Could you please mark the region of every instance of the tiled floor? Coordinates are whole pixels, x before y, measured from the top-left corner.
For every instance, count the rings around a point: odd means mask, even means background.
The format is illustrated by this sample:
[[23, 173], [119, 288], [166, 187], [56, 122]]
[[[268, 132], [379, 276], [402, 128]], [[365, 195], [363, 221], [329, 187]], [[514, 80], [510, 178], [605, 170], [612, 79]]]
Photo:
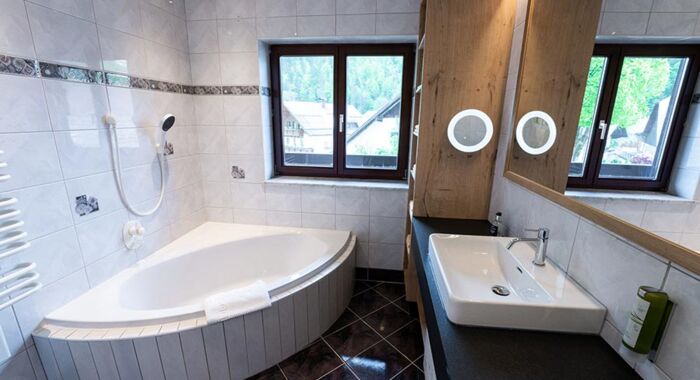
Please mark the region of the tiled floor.
[[404, 285], [395, 283], [358, 281], [355, 286], [355, 293], [348, 307], [335, 324], [310, 346], [281, 363], [252, 378], [258, 380], [357, 380], [394, 379], [401, 380], [425, 378], [422, 371], [423, 350], [419, 322], [409, 314], [409, 305], [404, 298]]

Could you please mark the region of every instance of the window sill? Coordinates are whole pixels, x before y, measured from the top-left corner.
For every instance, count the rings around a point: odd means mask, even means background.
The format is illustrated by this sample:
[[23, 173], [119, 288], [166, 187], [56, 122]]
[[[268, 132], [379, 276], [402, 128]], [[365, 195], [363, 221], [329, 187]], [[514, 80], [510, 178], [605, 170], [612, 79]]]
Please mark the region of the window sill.
[[669, 194], [653, 192], [637, 191], [596, 190], [588, 189], [567, 189], [564, 195], [577, 199], [622, 200], [653, 201], [684, 202], [689, 203], [694, 203], [693, 200]]
[[266, 180], [265, 183], [282, 184], [312, 185], [317, 186], [342, 187], [367, 188], [383, 189], [406, 190], [408, 189], [408, 183], [404, 180], [364, 180], [350, 179], [328, 178], [306, 177], [282, 176], [271, 178]]

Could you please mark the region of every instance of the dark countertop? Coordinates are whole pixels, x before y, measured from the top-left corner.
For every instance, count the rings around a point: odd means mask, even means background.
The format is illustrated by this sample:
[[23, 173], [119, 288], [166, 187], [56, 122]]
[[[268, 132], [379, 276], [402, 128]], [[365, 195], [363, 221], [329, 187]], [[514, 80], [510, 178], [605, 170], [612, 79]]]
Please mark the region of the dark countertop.
[[429, 236], [433, 233], [448, 233], [478, 235], [488, 235], [489, 222], [480, 220], [464, 220], [415, 217], [413, 221], [412, 254], [415, 261], [433, 358], [438, 379], [468, 380], [475, 379], [497, 380], [502, 379], [587, 379], [640, 379], [635, 371], [599, 336], [463, 326], [457, 325], [450, 322], [440, 301], [435, 280], [428, 259]]

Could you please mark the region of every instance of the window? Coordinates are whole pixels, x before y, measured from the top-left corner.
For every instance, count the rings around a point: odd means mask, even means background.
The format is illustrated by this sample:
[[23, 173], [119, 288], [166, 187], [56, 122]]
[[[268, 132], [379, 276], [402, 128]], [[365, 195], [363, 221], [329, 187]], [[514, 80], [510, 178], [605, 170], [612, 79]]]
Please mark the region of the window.
[[568, 186], [611, 189], [663, 191], [667, 188], [673, 163], [697, 77], [700, 57], [700, 47], [685, 45], [597, 45], [591, 60], [569, 173]]
[[280, 45], [271, 47], [274, 146], [276, 174], [291, 175], [383, 179], [405, 179], [406, 175], [409, 145], [414, 46], [409, 44], [386, 45]]

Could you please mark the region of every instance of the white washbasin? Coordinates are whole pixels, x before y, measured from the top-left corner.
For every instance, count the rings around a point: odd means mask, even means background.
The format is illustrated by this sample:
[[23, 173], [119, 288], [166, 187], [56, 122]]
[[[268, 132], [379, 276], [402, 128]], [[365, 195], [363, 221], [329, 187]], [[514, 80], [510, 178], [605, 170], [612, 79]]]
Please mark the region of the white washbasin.
[[[450, 321], [456, 324], [519, 329], [599, 334], [606, 312], [605, 308], [592, 298], [566, 276], [567, 275], [548, 260], [545, 266], [537, 266], [531, 263], [536, 250], [528, 243], [517, 243], [509, 251], [505, 248], [513, 238], [463, 235], [431, 234], [430, 239], [429, 257], [438, 287], [439, 295]], [[507, 296], [499, 295], [493, 290], [494, 285], [506, 288]]]

